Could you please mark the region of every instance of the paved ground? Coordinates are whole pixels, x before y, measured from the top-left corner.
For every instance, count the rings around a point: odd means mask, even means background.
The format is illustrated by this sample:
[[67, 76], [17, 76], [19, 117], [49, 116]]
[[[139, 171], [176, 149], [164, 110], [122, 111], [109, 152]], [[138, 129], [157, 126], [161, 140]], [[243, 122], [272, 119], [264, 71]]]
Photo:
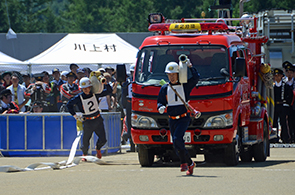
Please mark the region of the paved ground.
[[[0, 173], [1, 194], [69, 194], [176, 194], [244, 194], [295, 194], [295, 148], [271, 148], [271, 156], [263, 163], [241, 163], [235, 167], [228, 167], [222, 164], [205, 164], [201, 155], [196, 160], [198, 165], [193, 176], [187, 176], [179, 171], [179, 165], [170, 163], [166, 164], [156, 163], [152, 168], [143, 168], [138, 164], [137, 153], [126, 153], [103, 156], [103, 160], [116, 165], [99, 165], [92, 163], [82, 163], [75, 167], [62, 170], [51, 170], [53, 169], [26, 172], [6, 173]], [[0, 166], [7, 165], [12, 165], [24, 168], [30, 164], [40, 162], [59, 162], [67, 159], [67, 157], [19, 158], [5, 158], [0, 158]]]

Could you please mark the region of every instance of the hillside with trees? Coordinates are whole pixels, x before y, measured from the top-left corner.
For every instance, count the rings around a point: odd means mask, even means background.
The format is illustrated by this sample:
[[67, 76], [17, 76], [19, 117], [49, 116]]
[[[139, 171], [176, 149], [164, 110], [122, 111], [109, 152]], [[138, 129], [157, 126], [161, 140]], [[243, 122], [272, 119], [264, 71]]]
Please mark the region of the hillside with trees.
[[[205, 18], [213, 17], [217, 17], [217, 12], [210, 9], [210, 5], [219, 5], [219, 0], [197, 0], [191, 1], [169, 0], [77, 0], [57, 0], [53, 1], [49, 0], [2, 0], [0, 4], [0, 33], [6, 33], [10, 27], [17, 33], [81, 33], [85, 32], [90, 33], [115, 32], [146, 32], [148, 26], [147, 19], [148, 13], [161, 12], [167, 18], [176, 19], [186, 17], [201, 18], [202, 10], [206, 14]], [[256, 13], [263, 10], [272, 9], [280, 9], [291, 10], [295, 8], [295, 0], [283, 0], [279, 1], [273, 0], [252, 0], [244, 4], [244, 12], [252, 13]], [[231, 0], [233, 17], [239, 17], [239, 0]]]

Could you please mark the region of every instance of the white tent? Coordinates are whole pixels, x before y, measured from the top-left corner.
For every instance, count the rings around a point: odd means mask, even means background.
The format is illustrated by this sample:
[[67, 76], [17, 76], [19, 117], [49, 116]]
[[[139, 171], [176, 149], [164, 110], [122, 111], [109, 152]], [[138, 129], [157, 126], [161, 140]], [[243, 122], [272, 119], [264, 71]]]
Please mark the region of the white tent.
[[9, 71], [13, 71], [26, 72], [27, 70], [27, 63], [20, 61], [7, 55], [0, 51], [0, 72]]
[[136, 56], [138, 49], [125, 41], [115, 34], [69, 34], [54, 45], [42, 53], [26, 61], [33, 65], [57, 65], [66, 64], [68, 65], [72, 63], [81, 64], [120, 64], [122, 63], [131, 64], [136, 62]]

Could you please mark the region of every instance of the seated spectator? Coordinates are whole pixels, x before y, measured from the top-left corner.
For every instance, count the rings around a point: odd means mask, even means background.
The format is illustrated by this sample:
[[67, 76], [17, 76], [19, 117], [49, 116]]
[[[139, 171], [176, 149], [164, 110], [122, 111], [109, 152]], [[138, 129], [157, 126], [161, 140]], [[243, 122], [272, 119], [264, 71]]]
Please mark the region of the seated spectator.
[[46, 92], [50, 91], [49, 85], [46, 83], [42, 82], [43, 78], [43, 74], [35, 74], [36, 83], [31, 83], [27, 89], [26, 90], [25, 94], [26, 96], [30, 96], [31, 100], [31, 108], [36, 101], [44, 103], [43, 104], [45, 112], [46, 111], [48, 111], [47, 107], [47, 103], [46, 98], [47, 98], [47, 94]]
[[23, 87], [25, 86], [19, 84], [19, 79], [17, 74], [12, 74], [12, 80], [11, 78], [12, 83], [13, 84], [6, 88], [8, 89], [12, 92], [13, 96], [12, 97], [12, 101], [16, 103], [18, 105], [19, 109], [21, 112], [25, 112], [26, 111], [25, 104], [29, 101], [29, 97], [25, 96], [26, 87]]
[[60, 112], [64, 112], [67, 111], [66, 106], [67, 102], [73, 97], [79, 93], [80, 93], [80, 91], [78, 85], [74, 83], [76, 76], [73, 72], [69, 72], [67, 75], [67, 82], [62, 85], [60, 89], [61, 100], [63, 104], [60, 109]]
[[4, 114], [15, 113], [19, 113], [19, 109], [17, 105], [18, 104], [15, 104], [12, 100], [12, 94], [10, 90], [9, 89], [5, 89], [1, 91], [0, 94], [1, 105], [0, 106], [0, 113]]
[[70, 72], [66, 71], [62, 71], [61, 76], [61, 78], [64, 82], [65, 84], [67, 81], [67, 76], [66, 75]]
[[22, 75], [23, 83], [22, 85], [26, 87], [27, 88], [31, 83], [31, 75], [29, 74], [24, 74]]
[[8, 71], [6, 71], [2, 74], [2, 78], [4, 81], [3, 86], [6, 88], [12, 84], [11, 79], [11, 77], [12, 73]]
[[33, 104], [32, 111], [34, 113], [42, 113], [43, 111], [43, 104], [40, 102], [36, 102]]

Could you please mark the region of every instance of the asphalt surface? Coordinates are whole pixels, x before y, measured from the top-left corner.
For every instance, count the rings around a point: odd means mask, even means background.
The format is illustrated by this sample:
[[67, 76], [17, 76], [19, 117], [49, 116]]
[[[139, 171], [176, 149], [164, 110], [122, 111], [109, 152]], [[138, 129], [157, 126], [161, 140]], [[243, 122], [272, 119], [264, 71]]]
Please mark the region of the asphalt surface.
[[[203, 162], [203, 156], [199, 156], [195, 160], [198, 165], [195, 169], [193, 176], [186, 176], [185, 173], [181, 173], [178, 163], [168, 163], [164, 164], [160, 162], [155, 163], [153, 167], [147, 168], [141, 167], [138, 162], [137, 153], [128, 153], [124, 150], [119, 154], [105, 156], [101, 159], [110, 164], [108, 165], [99, 165], [94, 163], [84, 162], [74, 167], [61, 170], [55, 170], [51, 169], [34, 171], [7, 173], [0, 173], [1, 194], [91, 194], [180, 194], [264, 194], [295, 194], [295, 148], [271, 148], [271, 155], [266, 162], [260, 163], [253, 162], [249, 163], [244, 163], [240, 162], [238, 166], [234, 167], [228, 167], [223, 164], [208, 164]], [[59, 162], [68, 158], [66, 157], [2, 157], [0, 160], [0, 166], [7, 165], [12, 165], [24, 168], [31, 164], [39, 162]]]

